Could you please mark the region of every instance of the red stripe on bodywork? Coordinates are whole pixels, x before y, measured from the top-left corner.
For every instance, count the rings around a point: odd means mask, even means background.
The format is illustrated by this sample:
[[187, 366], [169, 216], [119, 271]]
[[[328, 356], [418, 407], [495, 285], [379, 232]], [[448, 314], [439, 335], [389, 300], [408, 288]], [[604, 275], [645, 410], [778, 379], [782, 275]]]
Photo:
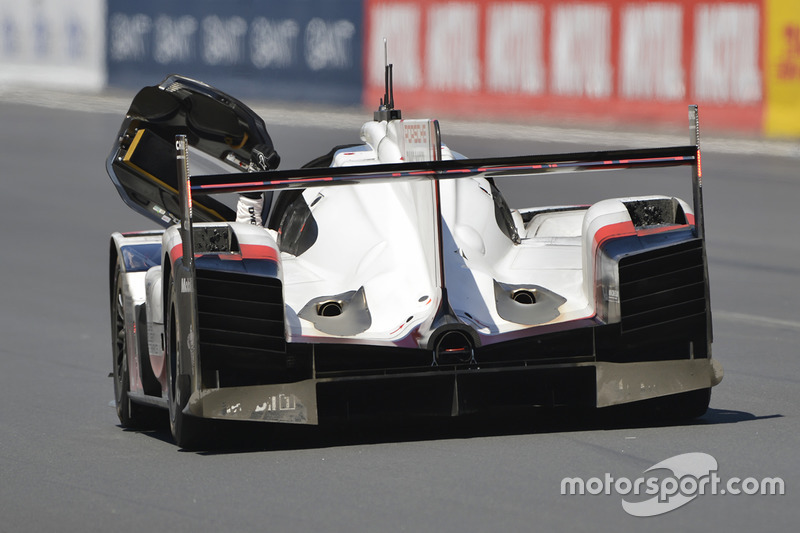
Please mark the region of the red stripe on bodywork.
[[250, 259], [266, 259], [274, 262], [278, 262], [278, 253], [274, 248], [265, 245], [247, 244], [240, 244], [241, 253], [243, 258]]
[[671, 231], [680, 228], [685, 228], [694, 224], [695, 219], [694, 215], [686, 214], [687, 221], [687, 225], [679, 224], [647, 228], [637, 230], [631, 221], [625, 221], [605, 226], [598, 230], [594, 235], [593, 248], [593, 252], [602, 244], [609, 239], [634, 235], [641, 236], [656, 234]]
[[183, 253], [182, 248], [182, 243], [179, 243], [173, 247], [169, 252], [170, 261], [174, 265], [178, 258], [182, 257]]
[[[278, 262], [278, 253], [274, 248], [265, 245], [247, 244], [240, 244], [240, 254], [219, 254], [220, 259], [230, 260], [253, 259], [263, 259], [270, 260], [274, 262]], [[182, 257], [182, 243], [177, 243], [169, 252], [170, 262], [174, 264], [178, 258]]]
[[[199, 190], [211, 190], [223, 187], [249, 187], [253, 188], [265, 186], [289, 184], [298, 180], [286, 180], [259, 181], [249, 182], [243, 182], [227, 184], [208, 184], [199, 186]], [[325, 182], [332, 181], [334, 177], [321, 177], [317, 178], [308, 178], [302, 181], [309, 183], [318, 182]]]
[[594, 236], [593, 249], [597, 249], [602, 243], [612, 238], [634, 235], [636, 232], [634, 225], [630, 220], [612, 224], [604, 226], [597, 231]]

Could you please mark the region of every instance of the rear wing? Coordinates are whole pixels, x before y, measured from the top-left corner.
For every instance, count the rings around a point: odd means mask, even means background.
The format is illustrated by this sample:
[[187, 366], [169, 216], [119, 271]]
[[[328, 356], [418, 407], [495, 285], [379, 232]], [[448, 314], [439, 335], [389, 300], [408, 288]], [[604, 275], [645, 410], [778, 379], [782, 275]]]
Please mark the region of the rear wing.
[[[438, 124], [434, 123], [435, 161], [428, 161], [344, 167], [310, 168], [282, 171], [263, 171], [240, 174], [221, 174], [190, 176], [188, 162], [188, 141], [185, 135], [176, 136], [177, 164], [180, 184], [181, 216], [180, 231], [183, 244], [183, 262], [190, 278], [194, 279], [194, 254], [192, 222], [192, 194], [206, 195], [307, 188], [312, 187], [392, 182], [399, 180], [413, 181], [454, 179], [469, 177], [483, 177], [497, 179], [515, 176], [533, 176], [544, 174], [622, 169], [686, 166], [691, 167], [696, 236], [704, 240], [704, 225], [701, 158], [699, 144], [699, 124], [697, 106], [689, 106], [690, 145], [659, 148], [476, 159], [440, 161], [441, 145]], [[440, 206], [439, 187], [434, 186], [434, 215], [436, 222], [436, 264], [437, 286], [441, 292], [437, 311], [427, 331], [432, 332], [458, 321], [448, 302], [442, 246], [443, 240], [443, 225]], [[708, 305], [708, 338], [711, 339], [710, 305]], [[703, 259], [708, 277], [704, 246]], [[710, 300], [706, 282], [706, 302]]]
[[702, 173], [699, 140], [699, 124], [697, 106], [693, 105], [689, 107], [690, 145], [658, 148], [603, 151], [493, 158], [414, 162], [343, 167], [309, 168], [278, 171], [266, 171], [241, 174], [220, 174], [192, 176], [188, 193], [205, 195], [293, 189], [323, 186], [350, 185], [360, 183], [380, 183], [401, 180], [438, 180], [471, 177], [483, 177], [501, 179], [506, 177], [571, 172], [660, 167], [691, 166], [692, 171], [693, 205], [698, 236], [704, 237], [704, 224], [702, 190]]

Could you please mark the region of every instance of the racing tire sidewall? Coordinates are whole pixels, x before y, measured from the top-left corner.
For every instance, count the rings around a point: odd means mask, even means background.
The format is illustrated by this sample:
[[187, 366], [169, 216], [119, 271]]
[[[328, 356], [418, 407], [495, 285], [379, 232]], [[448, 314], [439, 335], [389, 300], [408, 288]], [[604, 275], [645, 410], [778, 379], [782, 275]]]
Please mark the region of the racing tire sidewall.
[[113, 374], [116, 410], [120, 423], [124, 427], [131, 427], [135, 425], [128, 395], [130, 388], [130, 379], [128, 358], [127, 319], [125, 315], [122, 288], [122, 269], [118, 262], [114, 274], [114, 283], [111, 296], [110, 310], [111, 314], [111, 328], [113, 351]]
[[182, 412], [188, 403], [191, 387], [190, 378], [183, 371], [182, 359], [178, 340], [179, 320], [176, 303], [174, 282], [170, 279], [169, 296], [165, 316], [167, 317], [165, 330], [166, 342], [167, 385], [170, 428], [174, 440], [179, 447], [186, 449], [196, 448], [201, 443], [199, 421], [193, 417]]

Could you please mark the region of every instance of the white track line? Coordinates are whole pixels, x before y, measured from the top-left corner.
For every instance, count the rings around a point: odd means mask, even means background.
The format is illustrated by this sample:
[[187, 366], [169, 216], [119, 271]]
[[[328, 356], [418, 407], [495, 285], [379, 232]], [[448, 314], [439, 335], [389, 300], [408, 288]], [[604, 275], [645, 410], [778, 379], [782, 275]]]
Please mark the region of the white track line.
[[734, 323], [792, 329], [800, 331], [800, 321], [794, 321], [765, 317], [741, 313], [722, 311], [712, 311], [712, 316], [714, 320], [718, 319], [727, 322], [734, 322]]

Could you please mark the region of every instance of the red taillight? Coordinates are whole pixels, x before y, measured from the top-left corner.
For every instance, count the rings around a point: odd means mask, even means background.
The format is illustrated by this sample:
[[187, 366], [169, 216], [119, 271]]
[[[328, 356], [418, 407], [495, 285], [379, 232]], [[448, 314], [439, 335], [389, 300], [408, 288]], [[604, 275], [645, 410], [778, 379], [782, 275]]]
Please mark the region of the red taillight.
[[696, 155], [697, 173], [698, 177], [701, 178], [702, 176], [702, 168], [701, 153], [699, 148], [698, 147]]

